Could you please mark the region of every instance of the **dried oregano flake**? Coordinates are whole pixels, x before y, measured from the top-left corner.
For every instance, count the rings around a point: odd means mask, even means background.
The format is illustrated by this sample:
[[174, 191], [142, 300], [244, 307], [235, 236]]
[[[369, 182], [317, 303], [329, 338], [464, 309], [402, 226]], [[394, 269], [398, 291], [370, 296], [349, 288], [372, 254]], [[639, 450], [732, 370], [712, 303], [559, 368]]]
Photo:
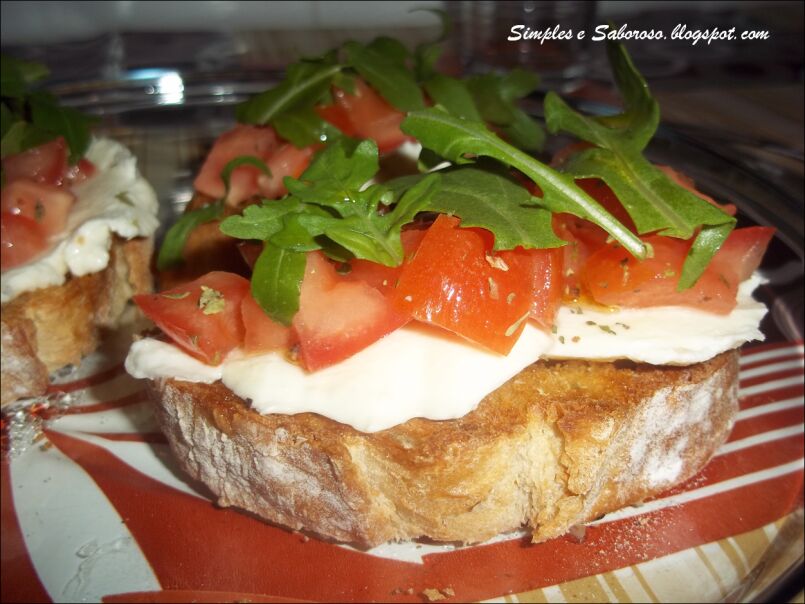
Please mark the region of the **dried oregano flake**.
[[225, 300], [223, 294], [216, 290], [203, 285], [201, 285], [201, 294], [199, 298], [198, 306], [205, 315], [209, 315], [218, 313], [224, 310], [225, 306]]

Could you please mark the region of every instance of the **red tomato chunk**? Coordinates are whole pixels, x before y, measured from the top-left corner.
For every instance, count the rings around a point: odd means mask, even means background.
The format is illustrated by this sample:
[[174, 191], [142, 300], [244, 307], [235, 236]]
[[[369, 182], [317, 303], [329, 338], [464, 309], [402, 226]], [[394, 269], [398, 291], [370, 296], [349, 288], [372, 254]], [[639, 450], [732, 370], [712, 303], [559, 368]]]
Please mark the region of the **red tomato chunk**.
[[277, 350], [289, 350], [295, 341], [291, 329], [271, 319], [250, 294], [244, 296], [241, 308], [242, 318], [245, 330], [243, 348], [246, 353], [259, 353]]
[[[280, 145], [279, 139], [272, 128], [243, 125], [238, 125], [233, 129], [222, 134], [215, 142], [194, 182], [194, 189], [217, 200], [225, 195], [225, 184], [220, 174], [230, 161], [240, 156], [253, 156], [265, 161]], [[258, 190], [258, 178], [261, 173], [257, 167], [245, 165], [235, 169], [230, 176], [230, 189], [227, 202], [234, 205], [257, 194]]]
[[28, 179], [38, 183], [55, 186], [61, 185], [65, 173], [68, 168], [67, 159], [67, 149], [62, 137], [18, 154], [8, 156], [2, 160], [5, 185], [20, 179]]
[[267, 166], [271, 172], [271, 176], [260, 173], [257, 182], [260, 194], [269, 199], [277, 199], [288, 193], [283, 181], [286, 176], [297, 178], [303, 173], [309, 164], [315, 150], [314, 147], [297, 148], [290, 143], [286, 143], [270, 156], [267, 160]]
[[299, 341], [299, 359], [305, 368], [312, 371], [331, 365], [349, 357], [405, 324], [410, 319], [407, 315], [397, 312], [382, 293], [367, 283], [343, 277], [337, 273], [334, 265], [320, 252], [310, 252], [307, 257], [307, 266], [301, 289], [300, 308], [291, 325]]
[[317, 108], [319, 115], [337, 128], [347, 136], [364, 139], [371, 139], [376, 142], [381, 153], [393, 151], [409, 138], [400, 130], [400, 124], [406, 115], [393, 107], [369, 86], [360, 79], [356, 79], [354, 94], [338, 89], [333, 89], [335, 105]]
[[418, 320], [440, 326], [499, 353], [508, 354], [519, 336], [532, 309], [534, 289], [533, 265], [528, 254], [513, 252], [492, 253], [493, 238], [490, 233], [482, 229], [460, 228], [458, 218], [440, 215], [427, 232], [414, 257], [402, 270], [393, 300], [398, 309]]
[[279, 139], [272, 128], [264, 126], [238, 125], [233, 129], [222, 134], [215, 142], [194, 182], [194, 186], [197, 191], [216, 199], [222, 198], [225, 193], [225, 184], [220, 175], [229, 162], [241, 156], [251, 156], [263, 160], [271, 174], [267, 175], [255, 166], [246, 164], [233, 169], [230, 178], [230, 189], [226, 200], [229, 205], [234, 206], [257, 195], [261, 195], [270, 199], [279, 198], [287, 192], [282, 180], [287, 176], [298, 177], [306, 169], [315, 150], [313, 146], [300, 149]]
[[0, 216], [0, 270], [4, 271], [22, 265], [37, 256], [47, 248], [47, 238], [43, 230], [34, 220], [22, 215], [3, 212]]
[[195, 280], [158, 294], [146, 294], [134, 296], [134, 300], [144, 313], [178, 345], [188, 353], [208, 364], [218, 365], [228, 352], [242, 345], [244, 340], [244, 329], [241, 312], [242, 300], [249, 295], [250, 285], [248, 280], [232, 273], [214, 271]]
[[67, 190], [51, 185], [43, 184], [25, 179], [18, 179], [3, 187], [0, 205], [3, 212], [23, 216], [36, 222], [46, 236], [52, 236], [62, 231], [66, 224], [69, 212], [75, 200], [75, 196]]
[[733, 231], [693, 287], [677, 292], [677, 286], [684, 262], [692, 241], [656, 236], [642, 238], [654, 248], [654, 257], [638, 261], [616, 244], [605, 245], [591, 255], [583, 270], [581, 278], [583, 286], [597, 302], [608, 305], [630, 307], [645, 307], [671, 305], [689, 306], [718, 314], [727, 314], [735, 308], [738, 285], [757, 268], [773, 233], [770, 227], [751, 227]]

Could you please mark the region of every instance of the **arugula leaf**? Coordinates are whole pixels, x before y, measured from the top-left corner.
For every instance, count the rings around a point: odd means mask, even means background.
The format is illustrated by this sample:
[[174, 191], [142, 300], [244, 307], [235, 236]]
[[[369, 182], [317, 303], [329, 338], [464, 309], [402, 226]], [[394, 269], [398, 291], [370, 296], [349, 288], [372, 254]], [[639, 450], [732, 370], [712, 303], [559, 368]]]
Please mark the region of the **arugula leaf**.
[[696, 237], [683, 266], [677, 288], [679, 292], [693, 286], [704, 271], [712, 258], [719, 249], [735, 227], [735, 219], [731, 221], [715, 225], [704, 225]]
[[403, 43], [396, 39], [386, 36], [381, 36], [374, 39], [367, 45], [367, 49], [378, 53], [395, 63], [405, 68], [406, 64], [411, 54]]
[[283, 114], [281, 119], [275, 121], [273, 125], [278, 135], [298, 148], [302, 148], [311, 145], [325, 143], [341, 136], [340, 132], [333, 126], [323, 120], [312, 107], [304, 107], [289, 111]]
[[565, 170], [577, 177], [600, 177], [609, 185], [632, 218], [640, 234], [655, 232], [664, 236], [687, 238], [692, 237], [696, 226], [703, 224], [721, 224], [730, 220], [721, 210], [673, 182], [667, 175], [653, 165], [639, 153], [633, 155], [601, 148], [589, 148], [570, 158], [564, 166]]
[[424, 100], [421, 90], [412, 73], [399, 60], [399, 56], [382, 52], [382, 48], [366, 46], [356, 42], [348, 42], [343, 46], [349, 63], [358, 73], [365, 80], [385, 98], [391, 105], [404, 112], [425, 108]]
[[377, 144], [370, 140], [358, 141], [348, 139], [344, 139], [334, 143], [317, 155], [299, 179], [286, 178], [284, 182], [289, 192], [306, 202], [330, 205], [337, 207], [352, 203], [355, 192], [374, 176], [379, 169]]
[[393, 194], [388, 188], [378, 185], [362, 188], [379, 170], [377, 145], [372, 141], [366, 140], [356, 144], [352, 141], [340, 141], [322, 152], [299, 179], [286, 178], [285, 183], [291, 195], [308, 204], [331, 210], [334, 214], [321, 212], [300, 217], [299, 222], [313, 237], [323, 235], [348, 250], [358, 258], [370, 260], [389, 266], [395, 266], [402, 262], [403, 255], [399, 231], [427, 202], [438, 184], [438, 175], [422, 180], [403, 195], [392, 210], [380, 214], [379, 207], [393, 202]]
[[439, 43], [430, 45], [418, 46], [415, 53], [414, 68], [415, 77], [420, 81], [426, 80], [436, 73], [435, 66], [442, 53], [442, 47]]
[[492, 73], [474, 77], [467, 81], [467, 85], [483, 120], [499, 127], [510, 142], [520, 148], [530, 151], [541, 150], [545, 140], [545, 134], [541, 126], [517, 105], [517, 101], [533, 92], [539, 84], [539, 77], [532, 73], [519, 68], [502, 75]]
[[435, 74], [424, 82], [424, 87], [428, 94], [435, 102], [443, 107], [451, 114], [461, 118], [477, 121], [483, 120], [476, 106], [473, 97], [464, 81], [439, 74]]
[[433, 13], [439, 17], [441, 26], [441, 31], [438, 37], [433, 41], [421, 43], [417, 45], [414, 51], [414, 72], [417, 80], [422, 81], [427, 80], [436, 73], [435, 65], [442, 53], [442, 43], [448, 40], [452, 29], [451, 22], [448, 15], [444, 10], [429, 8], [415, 8], [411, 12], [425, 11]]
[[379, 187], [375, 192], [371, 187], [365, 192], [372, 201], [356, 205], [339, 217], [320, 217], [316, 219], [309, 219], [309, 225], [354, 254], [356, 258], [368, 260], [388, 266], [398, 266], [405, 259], [400, 237], [402, 227], [412, 221], [417, 213], [423, 209], [439, 185], [440, 175], [434, 173], [428, 175], [405, 192], [392, 211], [382, 215], [377, 212], [378, 203], [381, 195], [386, 191], [385, 187]]
[[640, 234], [655, 232], [664, 236], [689, 239], [702, 227], [686, 259], [678, 286], [680, 291], [693, 285], [735, 225], [735, 219], [711, 204], [677, 184], [643, 157], [642, 152], [655, 132], [659, 121], [659, 108], [646, 83], [634, 66], [624, 47], [614, 43], [608, 43], [607, 49], [617, 85], [624, 98], [625, 110], [619, 115], [603, 117], [585, 116], [571, 108], [554, 93], [548, 93], [545, 100], [545, 110], [548, 129], [553, 133], [563, 130], [597, 146], [582, 151], [570, 158], [563, 167], [563, 171], [578, 178], [595, 177], [603, 179], [625, 207]]
[[631, 61], [623, 46], [607, 44], [608, 54], [613, 69], [616, 74], [616, 82], [624, 97], [625, 111], [618, 115], [598, 117], [586, 116], [570, 108], [553, 90], [547, 94], [545, 100], [545, 115], [548, 128], [551, 132], [565, 131], [603, 148], [615, 148], [640, 153], [652, 138], [659, 123], [659, 107], [655, 99], [650, 96], [648, 86]]
[[40, 64], [23, 61], [2, 55], [2, 157], [23, 152], [27, 150], [59, 137], [64, 137], [69, 149], [69, 162], [74, 165], [85, 154], [90, 142], [90, 127], [97, 119], [83, 114], [74, 109], [60, 106], [54, 96], [41, 91], [32, 92], [29, 86], [48, 76], [48, 70]]
[[246, 207], [241, 215], [228, 216], [220, 225], [220, 230], [225, 234], [232, 237], [242, 239], [267, 240], [282, 229], [284, 219], [287, 215], [301, 212], [304, 207], [301, 201], [293, 197], [284, 199], [267, 201], [259, 205], [251, 205]]
[[21, 60], [3, 54], [0, 58], [0, 89], [2, 92], [2, 97], [17, 98], [22, 98], [26, 96], [31, 85], [45, 78], [49, 75], [49, 71], [45, 66], [38, 63]]
[[289, 327], [293, 318], [298, 311], [301, 286], [304, 275], [306, 263], [306, 255], [302, 252], [293, 251], [279, 247], [267, 241], [255, 264], [251, 281], [251, 289], [253, 297], [268, 315], [274, 320]]
[[74, 166], [86, 152], [90, 142], [90, 127], [98, 120], [71, 108], [59, 106], [55, 98], [50, 95], [41, 93], [35, 93], [30, 96], [31, 116], [31, 123], [38, 129], [64, 138], [69, 148], [69, 163]]
[[509, 124], [512, 120], [511, 105], [502, 98], [498, 89], [500, 81], [500, 76], [492, 73], [482, 75], [467, 79], [467, 85], [472, 94], [483, 119], [495, 125], [502, 126]]
[[324, 209], [309, 205], [304, 207], [302, 211], [288, 214], [282, 220], [282, 224], [279, 230], [267, 239], [273, 244], [288, 250], [300, 252], [307, 252], [322, 249], [325, 241], [319, 236], [323, 233], [316, 223], [318, 217], [332, 217]]
[[237, 107], [236, 114], [238, 122], [262, 125], [270, 123], [276, 126], [278, 119], [291, 111], [313, 106], [328, 94], [333, 78], [342, 70], [342, 65], [335, 63], [331, 56], [318, 60], [305, 60], [289, 66], [284, 79], [280, 84], [246, 101]]
[[519, 99], [524, 98], [538, 89], [540, 78], [536, 73], [519, 68], [515, 69], [500, 75], [498, 87], [500, 97], [509, 102]]
[[0, 137], [4, 137], [11, 128], [15, 121], [14, 117], [11, 111], [4, 101], [0, 105]]
[[536, 121], [523, 110], [516, 108], [513, 112], [513, 119], [511, 123], [503, 127], [502, 131], [507, 140], [517, 147], [529, 151], [537, 151], [542, 150], [546, 137], [544, 130]]
[[603, 228], [632, 254], [641, 258], [646, 255], [645, 245], [598, 203], [576, 185], [572, 176], [559, 173], [525, 153], [505, 142], [486, 128], [482, 123], [458, 119], [437, 108], [430, 108], [423, 111], [410, 113], [400, 126], [404, 132], [417, 138], [422, 144], [456, 164], [463, 164], [473, 161], [468, 155], [490, 157], [519, 170], [538, 184], [545, 195], [540, 200], [540, 206], [555, 212], [567, 212], [592, 221]]
[[[461, 217], [461, 227], [481, 227], [494, 233], [494, 250], [508, 250], [520, 246], [527, 248], [547, 248], [564, 246], [566, 242], [555, 235], [552, 226], [552, 212], [538, 206], [529, 191], [499, 169], [493, 170], [486, 166], [468, 165], [441, 171], [441, 186], [424, 209]], [[398, 178], [384, 184], [393, 190], [408, 188], [411, 182], [422, 177], [417, 175]]]

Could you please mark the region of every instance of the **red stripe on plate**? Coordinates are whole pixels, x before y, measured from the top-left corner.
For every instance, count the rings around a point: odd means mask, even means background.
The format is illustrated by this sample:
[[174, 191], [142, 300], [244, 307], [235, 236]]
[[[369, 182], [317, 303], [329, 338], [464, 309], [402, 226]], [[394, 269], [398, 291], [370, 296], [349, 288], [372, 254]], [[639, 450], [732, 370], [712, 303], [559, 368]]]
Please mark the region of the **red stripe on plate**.
[[157, 433], [100, 433], [90, 432], [91, 435], [111, 441], [126, 442], [137, 442], [159, 444], [168, 444], [167, 438], [161, 432]]
[[2, 558], [2, 570], [3, 578], [0, 582], [0, 602], [51, 602], [50, 597], [40, 581], [27, 551], [14, 508], [8, 459], [3, 459], [0, 465], [0, 508], [0, 524], [2, 535], [0, 542], [0, 550]]
[[[766, 365], [796, 360], [805, 358], [805, 354], [801, 352], [791, 352], [793, 353], [754, 362], [744, 362], [740, 367], [741, 371], [749, 370]], [[750, 356], [747, 360], [748, 361], [752, 360]]]
[[793, 350], [803, 346], [803, 340], [792, 340], [790, 341], [776, 342], [746, 346], [741, 350], [741, 356], [746, 358], [756, 354], [772, 350], [789, 347]]
[[89, 376], [80, 379], [59, 384], [51, 384], [48, 388], [47, 393], [68, 393], [102, 383], [124, 372], [124, 365], [121, 363], [112, 367]]
[[740, 388], [746, 388], [779, 379], [783, 379], [794, 376], [803, 376], [803, 368], [799, 367], [770, 373], [742, 380], [740, 380]]
[[745, 420], [740, 421], [736, 423], [728, 440], [730, 442], [766, 432], [789, 426], [801, 425], [805, 419], [805, 408], [801, 406], [793, 408], [766, 414]]
[[805, 388], [800, 384], [774, 389], [749, 396], [742, 397], [739, 402], [740, 409], [748, 409], [775, 402], [792, 398], [803, 395]]

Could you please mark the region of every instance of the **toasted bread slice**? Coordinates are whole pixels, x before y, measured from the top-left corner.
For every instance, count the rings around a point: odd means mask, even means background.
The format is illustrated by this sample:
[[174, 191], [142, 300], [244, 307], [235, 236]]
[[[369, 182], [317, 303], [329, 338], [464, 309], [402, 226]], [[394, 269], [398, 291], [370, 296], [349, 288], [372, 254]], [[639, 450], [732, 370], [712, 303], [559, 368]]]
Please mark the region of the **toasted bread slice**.
[[156, 401], [160, 423], [184, 470], [210, 487], [222, 506], [237, 506], [288, 528], [308, 530], [328, 538], [370, 546], [389, 541], [426, 537], [440, 541], [477, 542], [528, 525], [536, 542], [559, 536], [574, 526], [630, 504], [638, 503], [697, 473], [729, 435], [737, 410], [738, 353], [732, 350], [703, 363], [685, 367], [653, 366], [625, 362], [541, 361], [529, 367], [486, 397], [474, 411], [459, 419], [444, 421], [416, 419], [378, 433], [364, 433], [316, 414], [261, 415], [219, 382], [209, 385], [167, 379], [149, 382], [150, 395]]
[[84, 356], [97, 348], [101, 330], [115, 327], [132, 294], [152, 291], [152, 279], [149, 264], [154, 242], [148, 238], [125, 240], [116, 237], [111, 247], [109, 263], [104, 270], [79, 277], [70, 277], [64, 284], [26, 292], [3, 305], [0, 322], [2, 333], [2, 386], [0, 390], [0, 404], [5, 405], [21, 398], [39, 396], [45, 392], [49, 383], [49, 374], [67, 365], [79, 363]]

